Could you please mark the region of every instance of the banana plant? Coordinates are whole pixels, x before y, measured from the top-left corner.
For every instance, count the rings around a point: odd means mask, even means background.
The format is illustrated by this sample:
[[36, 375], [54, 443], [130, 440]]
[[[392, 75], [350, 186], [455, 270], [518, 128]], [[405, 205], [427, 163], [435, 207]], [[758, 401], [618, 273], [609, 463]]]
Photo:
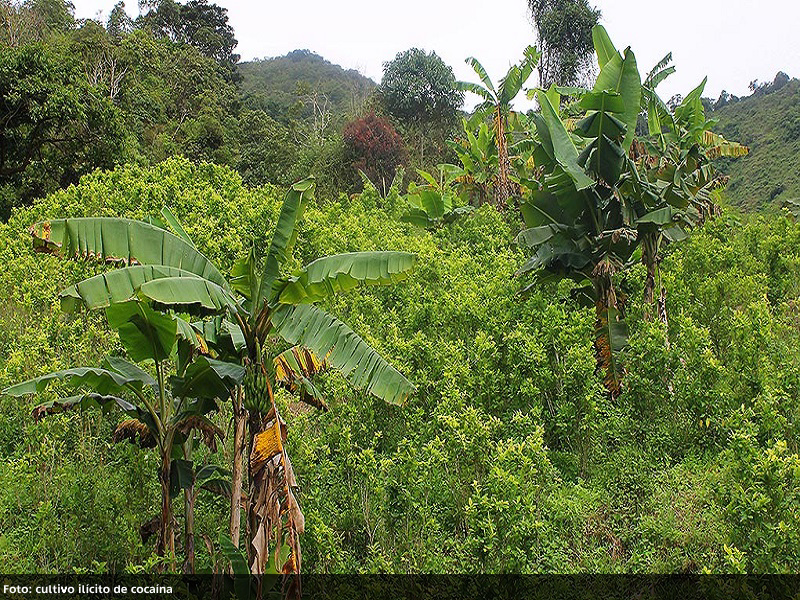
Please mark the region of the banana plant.
[[[314, 190], [314, 180], [310, 178], [294, 184], [286, 194], [265, 259], [260, 262], [254, 250], [237, 262], [229, 280], [199, 251], [179, 227], [174, 234], [149, 223], [113, 218], [64, 219], [40, 223], [33, 227], [34, 247], [69, 257], [91, 258], [118, 264], [119, 268], [86, 280], [62, 292], [62, 307], [100, 308], [138, 296], [161, 310], [173, 310], [204, 319], [203, 332], [239, 339], [238, 360], [244, 371], [243, 388], [233, 395], [234, 406], [245, 410], [234, 413], [240, 423], [246, 415], [250, 436], [249, 448], [248, 551], [251, 572], [256, 575], [266, 572], [271, 541], [276, 549], [286, 545], [291, 549], [285, 561], [277, 551], [273, 557], [284, 574], [300, 572], [299, 536], [305, 525], [295, 494], [297, 483], [286, 448], [287, 427], [275, 404], [274, 391], [281, 383], [275, 363], [286, 345], [315, 357], [314, 364], [325, 365], [342, 373], [352, 384], [389, 403], [402, 404], [414, 389], [410, 382], [344, 323], [315, 305], [332, 295], [366, 285], [390, 285], [407, 279], [417, 259], [408, 252], [362, 252], [322, 257], [295, 271], [285, 272], [298, 234], [297, 226]], [[233, 466], [232, 522], [238, 518], [237, 462]], [[296, 377], [307, 397], [317, 397], [315, 389]], [[242, 448], [234, 447], [235, 457], [244, 453]], [[313, 373], [297, 373], [307, 380]]]
[[[43, 392], [51, 383], [61, 382], [66, 388], [78, 390], [79, 394], [38, 405], [32, 413], [37, 421], [49, 414], [75, 409], [101, 409], [105, 414], [116, 408], [129, 417], [118, 424], [113, 435], [114, 441], [130, 440], [145, 448], [154, 447], [159, 452], [161, 465], [158, 474], [161, 491], [161, 515], [151, 523], [159, 530], [156, 554], [169, 558], [172, 570], [176, 570], [172, 499], [183, 489], [185, 500], [184, 572], [194, 572], [194, 499], [201, 488], [224, 493], [227, 484], [218, 467], [210, 466], [195, 468], [192, 459], [193, 445], [197, 436], [214, 452], [224, 433], [206, 416], [218, 409], [217, 400], [225, 400], [244, 375], [243, 367], [217, 361], [201, 354], [202, 349], [194, 330], [179, 317], [156, 312], [145, 303], [134, 300], [106, 306], [106, 315], [110, 326], [117, 330], [122, 344], [132, 362], [119, 356], [108, 356], [100, 367], [77, 367], [48, 374], [12, 386], [4, 390], [5, 394], [17, 397]], [[154, 376], [136, 363], [152, 364]]]
[[[667, 54], [651, 71], [642, 86], [642, 108], [647, 114], [649, 136], [636, 144], [634, 158], [637, 168], [647, 180], [657, 187], [661, 200], [659, 209], [640, 219], [639, 233], [642, 241], [642, 262], [647, 269], [644, 297], [646, 307], [653, 305], [660, 249], [663, 245], [685, 238], [689, 229], [714, 216], [719, 211], [711, 196], [713, 190], [724, 185], [725, 180], [719, 176], [713, 167], [712, 161], [720, 156], [739, 157], [748, 154], [748, 148], [711, 131], [717, 121], [706, 119], [702, 99], [706, 79], [685, 97], [672, 114], [655, 91], [656, 86], [675, 70], [670, 64], [672, 54]], [[661, 293], [657, 300], [659, 318], [666, 323], [666, 289], [661, 285]], [[649, 318], [649, 308], [644, 314]]]
[[[653, 88], [672, 72], [669, 54], [653, 69], [642, 84], [634, 54], [628, 47], [622, 54], [615, 48], [603, 26], [593, 28], [593, 37], [600, 71], [592, 90], [570, 90], [578, 99], [569, 106], [580, 113], [566, 123], [558, 111], [558, 90], [536, 91], [540, 111], [529, 117], [535, 128], [531, 135], [529, 167], [519, 179], [525, 192], [521, 208], [526, 227], [518, 236], [519, 243], [533, 253], [518, 274], [572, 279], [580, 283], [575, 293], [590, 298], [596, 307], [596, 346], [598, 366], [605, 374], [605, 383], [613, 398], [621, 392], [622, 369], [617, 356], [626, 343], [625, 302], [614, 286], [614, 275], [631, 267], [639, 258], [646, 264], [645, 300], [652, 303], [660, 246], [686, 237], [688, 230], [714, 208], [708, 191], [718, 182], [710, 163], [711, 155], [736, 155], [747, 150], [709, 132], [713, 122], [705, 119], [701, 101], [702, 85], [689, 94], [673, 115], [666, 110]], [[642, 108], [648, 110], [648, 137], [637, 139], [635, 126]], [[666, 315], [663, 287], [658, 315]]]
[[492, 194], [492, 187], [497, 175], [498, 165], [497, 147], [489, 130], [487, 123], [482, 120], [475, 128], [466, 119], [462, 119], [464, 138], [457, 141], [449, 140], [448, 144], [458, 157], [463, 169], [464, 173], [457, 183], [462, 192], [469, 198], [471, 205], [479, 205], [485, 202]]
[[470, 92], [481, 97], [483, 101], [476, 109], [477, 113], [484, 115], [492, 114], [493, 133], [497, 152], [498, 169], [494, 189], [494, 204], [501, 208], [507, 207], [512, 191], [510, 176], [511, 166], [509, 156], [507, 134], [511, 105], [531, 75], [542, 55], [535, 47], [528, 46], [520, 63], [512, 66], [496, 87], [480, 62], [473, 57], [468, 57], [465, 62], [470, 65], [483, 83], [457, 82], [459, 90]]
[[613, 398], [621, 392], [622, 369], [617, 357], [627, 341], [624, 301], [614, 286], [614, 275], [630, 266], [638, 241], [632, 220], [637, 204], [647, 204], [649, 185], [640, 185], [641, 197], [632, 199], [619, 191], [629, 160], [628, 151], [633, 141], [632, 133], [639, 112], [641, 82], [633, 52], [629, 49], [619, 54], [610, 44], [604, 30], [597, 29], [594, 36], [600, 70], [595, 86], [580, 96], [577, 104], [583, 115], [568, 128], [553, 101], [553, 94], [539, 89], [536, 95], [540, 110], [530, 117], [535, 127], [531, 152], [532, 172], [521, 178], [525, 195], [520, 207], [526, 227], [518, 236], [518, 243], [532, 253], [517, 275], [535, 275], [533, 286], [544, 278], [570, 278], [578, 284], [580, 295], [590, 298], [596, 308], [596, 349], [598, 368], [603, 371], [605, 383]]
[[473, 211], [473, 206], [457, 206], [459, 195], [456, 189], [457, 182], [465, 177], [466, 172], [457, 166], [448, 164], [437, 165], [438, 177], [417, 168], [417, 172], [426, 184], [419, 185], [410, 181], [407, 193], [403, 197], [408, 205], [408, 211], [401, 216], [401, 220], [421, 227], [430, 228], [435, 227], [443, 223], [450, 223], [460, 217]]

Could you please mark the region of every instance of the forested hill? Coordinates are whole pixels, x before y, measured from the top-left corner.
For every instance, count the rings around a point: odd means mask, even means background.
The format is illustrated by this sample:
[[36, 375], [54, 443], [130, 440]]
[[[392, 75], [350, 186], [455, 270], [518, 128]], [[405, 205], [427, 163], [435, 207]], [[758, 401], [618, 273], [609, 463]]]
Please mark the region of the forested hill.
[[720, 168], [731, 176], [727, 192], [732, 203], [748, 210], [766, 209], [771, 210], [779, 208], [785, 200], [800, 197], [800, 80], [782, 77], [780, 73], [773, 83], [759, 87], [751, 96], [727, 103], [715, 110], [710, 116], [720, 119], [716, 129], [728, 139], [736, 140], [750, 147], [750, 155], [735, 160], [719, 161]]
[[347, 70], [326, 60], [320, 56], [308, 50], [295, 50], [284, 56], [241, 63], [238, 68], [242, 76], [242, 92], [244, 104], [249, 108], [263, 110], [276, 120], [285, 122], [292, 118], [313, 116], [314, 102], [320, 107], [335, 115], [352, 114], [358, 110], [377, 84], [354, 70]]

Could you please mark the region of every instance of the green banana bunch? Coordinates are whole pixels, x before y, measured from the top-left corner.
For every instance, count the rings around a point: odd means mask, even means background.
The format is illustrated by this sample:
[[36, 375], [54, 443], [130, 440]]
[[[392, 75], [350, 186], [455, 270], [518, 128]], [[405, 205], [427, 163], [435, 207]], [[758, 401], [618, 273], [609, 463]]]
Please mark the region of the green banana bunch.
[[252, 413], [267, 414], [271, 407], [267, 383], [267, 377], [259, 363], [252, 363], [246, 367], [243, 383], [245, 393], [243, 402], [246, 409]]
[[261, 349], [258, 340], [256, 340], [256, 360], [246, 365], [245, 375], [243, 381], [243, 386], [245, 394], [243, 403], [245, 408], [251, 413], [260, 414], [267, 414], [271, 408], [271, 404], [268, 389], [267, 376], [261, 364]]

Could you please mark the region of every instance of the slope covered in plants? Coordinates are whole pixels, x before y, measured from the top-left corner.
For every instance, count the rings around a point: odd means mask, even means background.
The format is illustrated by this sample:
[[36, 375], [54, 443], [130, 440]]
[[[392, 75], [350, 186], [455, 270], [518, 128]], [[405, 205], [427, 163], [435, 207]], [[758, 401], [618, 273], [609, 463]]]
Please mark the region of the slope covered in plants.
[[[306, 520], [303, 569], [307, 572], [602, 572], [797, 571], [797, 515], [800, 491], [796, 397], [800, 394], [800, 331], [796, 306], [800, 290], [800, 226], [782, 217], [741, 217], [732, 209], [668, 252], [660, 268], [669, 294], [670, 327], [640, 319], [644, 267], [636, 267], [624, 288], [629, 297], [630, 345], [623, 355], [626, 391], [613, 402], [603, 388], [591, 341], [595, 310], [577, 306], [564, 285], [543, 285], [521, 298], [513, 274], [525, 258], [512, 241], [520, 226], [488, 206], [432, 233], [401, 222], [397, 194], [384, 198], [370, 190], [355, 197], [322, 198], [305, 213], [296, 248], [296, 265], [330, 253], [380, 249], [413, 251], [420, 261], [411, 278], [402, 285], [341, 296], [326, 306], [390, 359], [419, 389], [405, 407], [390, 406], [357, 392], [332, 372], [319, 382], [332, 410], [312, 413], [281, 395], [290, 413], [290, 445]], [[62, 287], [94, 272], [96, 267], [33, 254], [27, 227], [38, 219], [60, 215], [121, 215], [144, 218], [168, 203], [202, 251], [227, 270], [251, 239], [262, 245], [276, 218], [281, 192], [273, 187], [246, 189], [235, 172], [174, 158], [154, 168], [129, 167], [85, 177], [81, 184], [18, 211], [0, 229], [0, 300], [5, 308], [0, 326], [0, 386], [123, 350], [97, 314], [60, 315], [55, 297]], [[66, 413], [35, 423], [29, 414], [34, 402], [0, 398], [0, 569], [7, 572], [150, 569], [153, 542], [142, 543], [138, 528], [158, 511], [158, 491], [153, 454], [126, 443], [109, 442], [117, 418]], [[196, 528], [214, 539], [226, 527], [227, 503], [210, 497], [198, 501]], [[204, 461], [230, 463], [230, 430], [226, 444]], [[211, 569], [212, 559], [201, 545], [197, 550], [198, 569]]]
[[777, 210], [787, 200], [800, 198], [800, 80], [792, 79], [777, 89], [772, 86], [765, 86], [750, 96], [728, 104], [713, 112], [711, 116], [720, 120], [717, 128], [727, 139], [734, 139], [750, 147], [750, 155], [733, 161], [728, 165], [722, 164], [721, 169], [731, 176], [727, 191], [731, 202], [747, 210]]
[[278, 121], [287, 122], [289, 118], [313, 118], [313, 106], [303, 102], [303, 97], [314, 98], [333, 114], [338, 116], [352, 114], [358, 109], [376, 85], [372, 80], [351, 69], [347, 70], [308, 50], [296, 50], [283, 56], [245, 62], [237, 66], [242, 76], [241, 91], [245, 107], [261, 109]]

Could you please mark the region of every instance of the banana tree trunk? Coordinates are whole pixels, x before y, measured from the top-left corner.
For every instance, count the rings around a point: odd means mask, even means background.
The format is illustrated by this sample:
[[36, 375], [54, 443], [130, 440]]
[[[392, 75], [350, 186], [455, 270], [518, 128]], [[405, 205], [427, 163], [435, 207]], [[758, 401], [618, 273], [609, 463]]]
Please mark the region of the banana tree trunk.
[[[190, 486], [184, 489], [184, 507], [185, 513], [184, 536], [184, 552], [185, 556], [183, 566], [183, 570], [184, 574], [195, 574], [195, 549], [194, 526], [195, 486], [195, 482], [194, 473], [192, 473], [192, 481]], [[184, 446], [184, 460], [190, 461], [192, 449], [192, 440], [188, 439]]]
[[232, 478], [232, 487], [230, 517], [230, 536], [234, 546], [239, 547], [241, 523], [241, 510], [243, 479], [243, 461], [244, 453], [247, 448], [245, 441], [246, 437], [247, 412], [242, 403], [242, 391], [239, 387], [233, 399], [234, 423], [234, 440]]
[[173, 519], [170, 496], [170, 477], [171, 449], [162, 449], [162, 464], [159, 473], [159, 480], [161, 488], [161, 516], [159, 534], [159, 538], [156, 550], [156, 554], [161, 557], [169, 556], [171, 568], [174, 571], [176, 567], [175, 562], [175, 551], [174, 538]]
[[494, 203], [497, 208], [502, 209], [507, 208], [510, 195], [510, 162], [506, 137], [506, 119], [501, 110], [501, 106], [498, 106], [494, 118], [494, 127], [498, 153], [498, 173], [494, 193]]
[[194, 485], [184, 490], [185, 520], [185, 557], [183, 565], [183, 572], [186, 574], [195, 574], [195, 555], [194, 532], [194, 503], [195, 499], [194, 490]]
[[603, 273], [595, 276], [594, 283], [596, 296], [595, 351], [598, 372], [602, 373], [604, 384], [613, 399], [619, 396], [622, 390], [622, 379], [623, 371], [617, 360], [617, 354], [624, 344], [626, 335], [624, 319], [624, 307], [614, 290], [611, 273]]
[[[250, 459], [247, 460], [248, 470], [248, 496], [246, 504], [247, 517], [246, 526], [247, 551], [248, 563], [252, 565], [254, 551], [252, 541], [257, 529], [258, 517], [255, 511], [255, 501], [258, 492], [254, 476], [252, 471]], [[248, 430], [249, 436], [247, 457], [251, 456], [255, 442], [255, 438], [261, 430], [262, 420], [259, 416], [253, 414], [249, 414], [248, 423]]]
[[645, 234], [642, 239], [642, 263], [646, 268], [646, 276], [643, 294], [643, 299], [645, 307], [644, 315], [647, 320], [652, 320], [652, 315], [651, 310], [654, 303], [654, 294], [656, 286], [656, 278], [658, 262], [658, 240], [653, 234]]
[[[666, 304], [666, 299], [667, 293], [666, 289], [662, 284], [658, 301], [658, 315], [661, 322], [668, 326], [668, 320]], [[669, 348], [669, 339], [667, 337], [666, 343]]]

